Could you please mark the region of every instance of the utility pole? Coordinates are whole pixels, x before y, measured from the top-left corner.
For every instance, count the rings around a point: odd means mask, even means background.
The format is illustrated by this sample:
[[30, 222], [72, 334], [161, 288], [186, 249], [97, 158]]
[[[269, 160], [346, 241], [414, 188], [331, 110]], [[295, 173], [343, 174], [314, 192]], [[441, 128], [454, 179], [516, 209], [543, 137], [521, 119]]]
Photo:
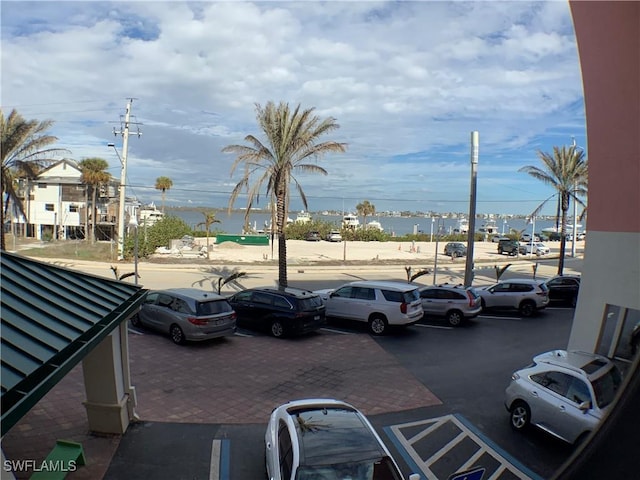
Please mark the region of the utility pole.
[[470, 193], [469, 220], [467, 238], [467, 251], [464, 282], [465, 287], [471, 286], [473, 280], [474, 252], [476, 205], [477, 173], [479, 146], [479, 131], [471, 131], [471, 178]]
[[[118, 227], [118, 260], [124, 260], [125, 219], [126, 184], [127, 163], [129, 132], [131, 112], [131, 108], [134, 98], [130, 98], [127, 103], [125, 112], [124, 123], [118, 131], [114, 128], [113, 132], [114, 136], [122, 135], [123, 141], [121, 164], [122, 168], [121, 173], [119, 191], [119, 204]], [[138, 127], [137, 134], [140, 138], [141, 134]]]

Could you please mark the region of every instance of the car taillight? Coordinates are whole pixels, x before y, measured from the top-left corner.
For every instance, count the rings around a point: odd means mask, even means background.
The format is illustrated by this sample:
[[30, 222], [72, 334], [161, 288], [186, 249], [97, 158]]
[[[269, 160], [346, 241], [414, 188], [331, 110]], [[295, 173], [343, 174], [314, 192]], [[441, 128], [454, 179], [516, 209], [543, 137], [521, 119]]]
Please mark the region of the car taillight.
[[194, 325], [203, 326], [201, 325], [205, 325], [209, 322], [207, 320], [198, 318], [199, 317], [187, 317], [187, 321], [192, 324]]
[[474, 300], [475, 300], [471, 292], [467, 291], [466, 293], [468, 297], [469, 302], [469, 306], [472, 307], [474, 306]]
[[407, 308], [408, 304], [406, 302], [402, 302], [400, 306], [401, 313], [406, 314], [407, 312]]

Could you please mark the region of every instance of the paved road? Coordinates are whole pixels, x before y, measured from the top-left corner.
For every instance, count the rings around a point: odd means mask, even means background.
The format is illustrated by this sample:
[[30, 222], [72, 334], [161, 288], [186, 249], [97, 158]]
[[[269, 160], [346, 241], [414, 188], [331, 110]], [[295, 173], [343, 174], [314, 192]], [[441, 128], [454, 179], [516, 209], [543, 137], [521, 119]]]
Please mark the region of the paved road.
[[[548, 478], [571, 455], [571, 448], [540, 433], [521, 434], [511, 431], [503, 404], [503, 393], [512, 371], [527, 364], [533, 355], [541, 351], [566, 346], [573, 310], [554, 308], [528, 319], [503, 315], [480, 317], [469, 325], [455, 329], [438, 320], [426, 321], [388, 336], [376, 338], [376, 342], [434, 394], [443, 403], [423, 408], [370, 416], [373, 424], [394, 451], [405, 473], [418, 472], [428, 479], [445, 479], [452, 473], [473, 465], [480, 465], [487, 469], [487, 477], [503, 480], [511, 478]], [[235, 480], [264, 479], [263, 441], [265, 423], [237, 424], [180, 424], [160, 422], [145, 422], [131, 427], [122, 440], [105, 479], [177, 478]], [[368, 334], [356, 325], [338, 322], [319, 334], [329, 342], [337, 336], [357, 339]], [[203, 398], [202, 402], [215, 403], [217, 398]], [[400, 389], [398, 395], [406, 394]]]

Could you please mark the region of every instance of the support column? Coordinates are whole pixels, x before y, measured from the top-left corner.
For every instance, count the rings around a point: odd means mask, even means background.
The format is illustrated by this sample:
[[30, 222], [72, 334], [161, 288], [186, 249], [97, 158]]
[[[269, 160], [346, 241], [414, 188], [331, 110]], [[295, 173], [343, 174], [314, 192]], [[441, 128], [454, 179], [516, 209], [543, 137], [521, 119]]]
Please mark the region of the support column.
[[87, 400], [84, 404], [87, 412], [89, 430], [93, 432], [113, 434], [123, 434], [131, 421], [135, 419], [135, 392], [129, 384], [128, 345], [126, 339], [126, 322], [123, 323], [104, 339], [83, 361], [83, 373]]

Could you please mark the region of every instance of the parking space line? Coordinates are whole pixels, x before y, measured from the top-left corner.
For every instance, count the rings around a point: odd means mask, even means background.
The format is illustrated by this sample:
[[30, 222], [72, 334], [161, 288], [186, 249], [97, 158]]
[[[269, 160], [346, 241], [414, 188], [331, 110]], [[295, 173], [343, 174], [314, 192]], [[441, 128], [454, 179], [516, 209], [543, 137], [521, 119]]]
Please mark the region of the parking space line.
[[353, 332], [339, 330], [325, 327], [324, 327], [320, 329], [320, 330], [333, 333], [348, 335], [351, 335], [352, 333]]
[[[478, 466], [481, 458], [488, 455], [497, 464], [493, 472], [487, 472], [490, 476], [488, 480], [499, 480], [505, 476], [509, 478], [515, 477], [524, 480], [543, 480], [539, 476], [519, 463], [485, 437], [461, 416], [456, 414], [436, 418], [385, 427], [385, 431], [409, 466], [416, 473], [421, 472], [427, 480], [440, 480], [433, 469], [442, 471], [442, 464], [451, 464], [446, 468], [455, 469], [447, 474], [447, 478], [451, 474]], [[465, 455], [463, 460], [459, 459], [459, 447], [463, 441], [468, 439], [475, 444], [474, 450]], [[437, 430], [445, 426], [454, 429], [455, 436], [450, 439], [437, 434]], [[418, 442], [429, 444], [431, 453], [428, 458], [424, 458], [416, 449], [420, 448]], [[424, 426], [423, 430], [419, 431], [409, 438], [405, 437], [403, 430], [413, 431], [419, 426]], [[460, 466], [452, 464], [461, 461]]]
[[441, 329], [448, 330], [452, 330], [454, 327], [441, 326], [433, 325], [422, 324], [416, 323], [415, 326], [425, 328]]
[[501, 316], [484, 315], [480, 315], [477, 317], [480, 317], [490, 319], [495, 319], [514, 320], [522, 320], [522, 317]]
[[229, 446], [230, 442], [228, 439], [221, 440], [215, 438], [212, 442], [209, 475], [209, 480], [229, 480], [230, 468], [229, 469], [230, 454], [230, 450]]

